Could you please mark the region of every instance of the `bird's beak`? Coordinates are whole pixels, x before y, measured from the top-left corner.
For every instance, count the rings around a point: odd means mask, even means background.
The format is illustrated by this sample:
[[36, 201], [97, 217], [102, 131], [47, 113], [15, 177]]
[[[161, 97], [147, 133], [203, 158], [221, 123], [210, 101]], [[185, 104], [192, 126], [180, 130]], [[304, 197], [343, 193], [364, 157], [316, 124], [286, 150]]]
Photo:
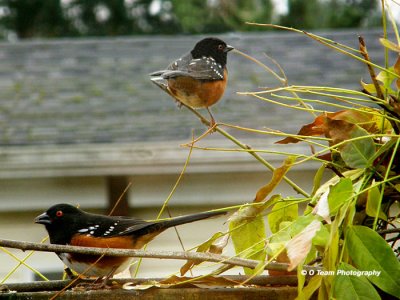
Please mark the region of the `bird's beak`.
[[46, 214], [48, 213], [42, 213], [41, 215], [37, 216], [34, 220], [34, 222], [38, 224], [42, 224], [46, 225], [47, 224], [51, 224], [51, 220], [50, 217]]
[[227, 45], [224, 50], [225, 53], [230, 52], [228, 51], [234, 50], [234, 47], [229, 45]]

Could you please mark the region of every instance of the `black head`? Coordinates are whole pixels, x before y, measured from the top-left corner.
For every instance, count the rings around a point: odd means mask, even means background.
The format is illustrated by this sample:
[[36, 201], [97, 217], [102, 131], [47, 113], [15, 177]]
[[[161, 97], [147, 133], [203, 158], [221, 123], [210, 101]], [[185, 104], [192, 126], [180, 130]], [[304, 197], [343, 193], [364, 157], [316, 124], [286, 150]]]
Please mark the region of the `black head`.
[[70, 240], [72, 236], [76, 231], [80, 224], [78, 223], [84, 218], [82, 218], [86, 213], [79, 209], [71, 205], [67, 204], [56, 204], [48, 209], [47, 211], [40, 215], [35, 218], [35, 223], [42, 224], [45, 226], [50, 238], [50, 242], [54, 244], [67, 244]]
[[191, 52], [192, 57], [196, 59], [204, 57], [212, 57], [216, 62], [220, 64], [224, 67], [227, 61], [227, 53], [235, 48], [228, 45], [223, 41], [217, 38], [205, 38], [197, 43], [194, 48]]

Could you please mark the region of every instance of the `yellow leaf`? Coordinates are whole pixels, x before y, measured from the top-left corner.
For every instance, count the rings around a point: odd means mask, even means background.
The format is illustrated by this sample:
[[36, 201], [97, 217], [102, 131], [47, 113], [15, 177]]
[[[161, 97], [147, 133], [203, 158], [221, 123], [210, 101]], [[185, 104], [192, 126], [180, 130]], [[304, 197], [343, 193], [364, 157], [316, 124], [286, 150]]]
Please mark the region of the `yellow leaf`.
[[280, 225], [283, 222], [291, 222], [295, 220], [298, 216], [298, 205], [296, 204], [290, 204], [293, 202], [289, 201], [285, 201], [283, 200], [278, 202], [273, 206], [272, 210], [268, 215], [268, 222], [270, 229], [272, 233], [275, 233], [279, 231]]
[[375, 94], [376, 93], [376, 89], [374, 84], [372, 83], [368, 84], [363, 82], [362, 80], [361, 82], [360, 82], [364, 90], [371, 94]]
[[[229, 227], [231, 234], [232, 239], [236, 254], [242, 257], [257, 260], [264, 262], [266, 253], [265, 250], [265, 245], [266, 235], [264, 222], [262, 214], [247, 220], [245, 219], [235, 219], [230, 222]], [[248, 268], [244, 268], [245, 273], [248, 275], [254, 274], [254, 270]]]
[[[396, 62], [393, 67], [394, 68], [394, 72], [398, 75], [400, 75], [400, 55], [399, 55], [396, 61]], [[397, 89], [400, 89], [400, 79], [397, 79], [396, 81], [396, 85]]]
[[400, 46], [397, 45], [389, 40], [382, 38], [379, 39], [379, 40], [384, 47], [388, 48], [388, 49], [393, 51], [398, 52], [400, 53]]
[[[366, 214], [371, 217], [376, 217], [377, 212], [379, 204], [379, 202], [381, 199], [381, 194], [379, 188], [376, 186], [374, 186], [368, 190], [368, 194], [366, 208]], [[380, 210], [378, 215], [380, 219], [387, 220], [387, 217], [382, 210]], [[374, 184], [374, 183], [375, 182], [371, 183]]]

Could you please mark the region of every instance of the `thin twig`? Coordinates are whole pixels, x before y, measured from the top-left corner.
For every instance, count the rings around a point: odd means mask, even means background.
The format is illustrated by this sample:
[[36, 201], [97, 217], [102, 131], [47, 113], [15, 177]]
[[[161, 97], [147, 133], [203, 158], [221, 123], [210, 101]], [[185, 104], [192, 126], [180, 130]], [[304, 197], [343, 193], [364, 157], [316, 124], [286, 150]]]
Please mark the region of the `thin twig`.
[[[20, 249], [24, 251], [31, 250], [46, 252], [67, 253], [76, 253], [88, 255], [94, 255], [99, 256], [103, 255], [108, 256], [121, 256], [146, 258], [169, 259], [203, 261], [214, 262], [236, 266], [247, 267], [253, 269], [257, 267], [260, 261], [235, 257], [230, 257], [209, 253], [193, 252], [171, 251], [150, 251], [107, 248], [81, 247], [65, 245], [49, 244], [44, 244], [11, 240], [0, 239], [0, 246], [8, 248]], [[268, 264], [264, 269], [273, 270], [286, 271], [288, 267], [288, 264], [282, 263], [277, 263], [273, 262]], [[308, 266], [304, 266], [303, 269], [309, 270], [311, 269], [316, 270], [320, 268]]]
[[[6, 276], [1, 280], [0, 281], [0, 285], [7, 281], [11, 276], [11, 275], [15, 273], [15, 271], [31, 257], [34, 253], [34, 251], [30, 251], [24, 258], [18, 260], [19, 262], [12, 270], [8, 272]], [[44, 275], [39, 272], [40, 271], [35, 270], [35, 273], [39, 275], [38, 276], [44, 279], [44, 280], [48, 280]], [[41, 240], [41, 243], [43, 243], [47, 241], [49, 237], [47, 236]]]
[[124, 196], [132, 185], [132, 182], [129, 182], [127, 186], [126, 186], [124, 190], [119, 197], [111, 210], [108, 215], [112, 215], [117, 207], [118, 207], [119, 204], [122, 200]]
[[[235, 49], [234, 52], [239, 54], [248, 59], [254, 62], [266, 70], [282, 83], [282, 84], [286, 86], [287, 84], [287, 79], [285, 78], [280, 77], [279, 75], [270, 68], [253, 57], [237, 49]], [[283, 70], [281, 69], [280, 69], [281, 71]]]
[[[168, 204], [171, 199], [180, 183], [185, 173], [190, 161], [193, 149], [192, 146], [189, 150], [188, 155], [185, 162], [180, 174], [177, 179], [172, 189], [163, 204], [157, 216], [156, 220], [160, 219], [164, 211], [168, 208]], [[142, 260], [143, 259], [139, 259], [135, 269], [134, 276], [136, 278], [139, 272]], [[175, 230], [178, 236], [178, 237], [180, 241], [179, 235], [175, 227]], [[144, 247], [144, 251], [147, 247], [147, 243]]]
[[283, 26], [274, 24], [265, 24], [246, 22], [246, 24], [260, 26], [269, 27], [286, 30], [291, 31], [298, 33], [303, 34], [320, 43], [339, 52], [349, 56], [361, 62], [369, 64], [374, 67], [394, 76], [397, 78], [400, 76], [393, 71], [389, 70], [386, 68], [365, 60], [365, 59], [358, 56], [349, 51], [360, 53], [360, 51], [334, 41], [328, 39], [321, 36], [316, 35], [306, 31], [288, 27]]
[[83, 273], [81, 273], [64, 287], [55, 294], [48, 300], [53, 300], [55, 299], [63, 293], [69, 288], [79, 281], [81, 276], [85, 275], [91, 269], [104, 257], [104, 254], [102, 254], [96, 261], [87, 268], [85, 269]]

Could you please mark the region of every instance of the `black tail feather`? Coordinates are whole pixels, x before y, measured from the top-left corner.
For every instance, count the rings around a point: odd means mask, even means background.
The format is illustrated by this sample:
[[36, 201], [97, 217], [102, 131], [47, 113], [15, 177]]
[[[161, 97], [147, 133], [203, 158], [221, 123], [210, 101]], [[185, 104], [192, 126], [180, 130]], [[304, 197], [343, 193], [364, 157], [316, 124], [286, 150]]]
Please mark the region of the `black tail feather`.
[[161, 232], [171, 227], [193, 222], [209, 218], [220, 215], [226, 214], [228, 212], [224, 211], [215, 211], [213, 212], [205, 212], [187, 215], [173, 218], [169, 220], [158, 221], [154, 222], [149, 222], [149, 225], [142, 229], [140, 229], [146, 231], [146, 233], [157, 232]]
[[201, 220], [220, 215], [228, 213], [225, 211], [214, 211], [212, 212], [205, 212], [187, 215], [173, 218], [169, 220], [162, 221], [159, 223], [162, 223], [165, 228], [173, 227], [176, 226]]

